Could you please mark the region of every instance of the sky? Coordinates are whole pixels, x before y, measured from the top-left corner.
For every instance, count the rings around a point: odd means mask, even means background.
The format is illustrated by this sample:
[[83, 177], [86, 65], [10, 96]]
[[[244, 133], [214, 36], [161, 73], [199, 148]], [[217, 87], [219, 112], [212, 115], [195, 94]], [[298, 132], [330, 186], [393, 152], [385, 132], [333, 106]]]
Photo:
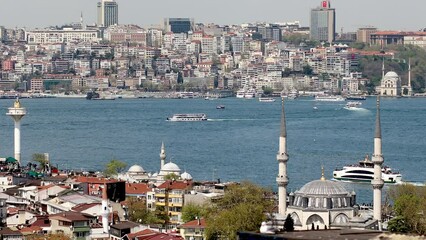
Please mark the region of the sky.
[[[310, 9], [320, 5], [321, 0], [153, 0], [116, 0], [119, 6], [119, 24], [136, 24], [142, 27], [147, 27], [161, 24], [164, 17], [187, 17], [194, 18], [195, 22], [223, 24], [238, 24], [252, 22], [281, 22], [300, 21], [303, 26], [309, 26], [309, 17]], [[360, 27], [369, 26], [374, 26], [382, 30], [392, 30], [415, 31], [426, 27], [424, 9], [426, 9], [426, 0], [331, 0], [331, 6], [336, 9], [336, 31], [340, 33], [342, 26], [344, 32], [353, 31]], [[0, 0], [0, 25], [8, 28], [23, 27], [29, 29], [60, 25], [73, 22], [79, 22], [81, 11], [83, 15], [85, 24], [95, 23], [97, 13], [96, 6], [97, 0]]]

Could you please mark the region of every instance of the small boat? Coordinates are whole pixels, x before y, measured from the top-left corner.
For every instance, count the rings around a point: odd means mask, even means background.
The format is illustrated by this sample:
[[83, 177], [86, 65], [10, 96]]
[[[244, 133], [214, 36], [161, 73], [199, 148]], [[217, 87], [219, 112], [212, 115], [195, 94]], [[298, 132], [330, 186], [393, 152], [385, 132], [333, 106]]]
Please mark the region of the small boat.
[[223, 105], [218, 105], [217, 104], [216, 109], [225, 109], [225, 106]]
[[351, 110], [355, 110], [362, 109], [359, 107], [363, 104], [361, 102], [355, 101], [351, 101], [349, 102], [345, 105], [344, 109]]
[[[342, 169], [337, 169], [333, 172], [333, 176], [334, 180], [356, 182], [371, 182], [374, 178], [374, 163], [369, 159], [368, 155], [357, 164], [344, 166]], [[402, 182], [402, 175], [398, 172], [392, 171], [391, 167], [383, 166], [382, 169], [382, 178], [385, 183], [393, 184]]]
[[276, 99], [269, 97], [259, 97], [259, 102], [275, 102], [276, 100]]
[[314, 106], [313, 108], [314, 110], [318, 110], [318, 107]]
[[208, 120], [206, 114], [202, 113], [197, 113], [195, 114], [175, 114], [171, 117], [167, 118], [168, 121], [182, 122], [185, 121], [191, 122], [198, 121], [206, 121]]
[[333, 102], [344, 101], [346, 100], [341, 96], [335, 95], [318, 95], [315, 97], [315, 101]]

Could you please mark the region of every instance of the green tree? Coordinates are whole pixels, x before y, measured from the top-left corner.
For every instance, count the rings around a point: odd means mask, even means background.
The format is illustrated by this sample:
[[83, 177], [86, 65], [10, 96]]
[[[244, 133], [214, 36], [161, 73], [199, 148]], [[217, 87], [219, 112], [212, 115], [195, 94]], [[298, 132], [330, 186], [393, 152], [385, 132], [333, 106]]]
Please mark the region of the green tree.
[[177, 180], [181, 177], [174, 173], [170, 173], [164, 176], [164, 180]]
[[134, 197], [131, 197], [127, 199], [127, 201], [128, 213], [130, 221], [139, 222], [137, 223], [146, 224], [154, 224], [159, 222], [159, 221], [156, 217], [153, 212], [146, 208], [146, 202], [142, 200], [138, 199]]
[[190, 204], [185, 204], [183, 208], [182, 209], [182, 221], [184, 222], [188, 222], [194, 220], [198, 218], [204, 217], [206, 213], [204, 207], [200, 205], [189, 203]]
[[227, 188], [223, 197], [216, 202], [208, 211], [206, 219], [206, 233], [207, 239], [214, 239], [221, 238], [233, 240], [237, 238], [236, 231], [257, 231], [261, 224], [261, 222], [266, 220], [267, 214], [272, 211], [273, 201], [266, 197], [271, 195], [271, 192], [265, 189], [248, 182], [244, 182], [240, 185], [232, 185]]
[[389, 196], [393, 203], [393, 210], [396, 217], [390, 221], [390, 230], [397, 232], [407, 232], [419, 234], [426, 234], [426, 222], [425, 218], [426, 210], [426, 187], [424, 186], [420, 187], [409, 184], [401, 184], [403, 185], [394, 186], [389, 192]]
[[37, 162], [39, 166], [39, 168], [43, 170], [43, 168], [44, 170], [49, 161], [46, 157], [46, 155], [42, 153], [34, 153], [32, 156], [32, 160], [33, 162]]
[[104, 174], [106, 177], [110, 177], [115, 175], [121, 172], [126, 168], [127, 164], [121, 161], [116, 159], [112, 159], [106, 166], [105, 171], [104, 169]]
[[262, 89], [263, 89], [263, 93], [264, 95], [268, 95], [272, 94], [273, 90], [272, 88], [265, 86], [263, 86]]
[[285, 220], [284, 225], [284, 230], [287, 231], [294, 231], [294, 221], [291, 216], [292, 215], [288, 214]]
[[310, 65], [304, 65], [302, 70], [303, 74], [310, 76], [313, 74], [313, 70]]

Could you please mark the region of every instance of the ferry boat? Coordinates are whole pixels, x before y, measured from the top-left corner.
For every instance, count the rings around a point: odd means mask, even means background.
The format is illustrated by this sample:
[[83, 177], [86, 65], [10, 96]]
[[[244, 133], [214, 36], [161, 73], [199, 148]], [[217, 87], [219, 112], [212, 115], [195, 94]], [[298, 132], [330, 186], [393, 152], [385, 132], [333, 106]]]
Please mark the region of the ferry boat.
[[[374, 163], [369, 159], [368, 154], [363, 160], [359, 161], [359, 164], [345, 166], [341, 169], [337, 169], [333, 172], [333, 176], [334, 180], [346, 181], [359, 182], [371, 182], [374, 177]], [[386, 166], [382, 166], [382, 178], [385, 183], [395, 184], [398, 183], [402, 183], [402, 176], [399, 172], [395, 172], [390, 168]]]
[[167, 118], [168, 121], [177, 121], [175, 122], [184, 121], [192, 122], [195, 121], [206, 121], [208, 120], [206, 114], [202, 113], [199, 113], [195, 114], [175, 114], [171, 117]]
[[276, 99], [269, 97], [259, 97], [259, 102], [275, 102], [276, 100]]
[[361, 102], [355, 101], [351, 101], [349, 102], [345, 105], [344, 109], [351, 110], [355, 110], [362, 109], [359, 107], [363, 104]]
[[356, 100], [354, 101], [366, 100], [366, 96], [358, 95], [350, 95], [346, 97], [346, 100]]
[[254, 89], [250, 89], [246, 92], [245, 93], [244, 98], [249, 99], [255, 98], [256, 96], [256, 91]]
[[321, 101], [334, 102], [345, 101], [345, 100], [342, 96], [334, 95], [318, 95], [316, 96], [315, 97], [315, 101]]

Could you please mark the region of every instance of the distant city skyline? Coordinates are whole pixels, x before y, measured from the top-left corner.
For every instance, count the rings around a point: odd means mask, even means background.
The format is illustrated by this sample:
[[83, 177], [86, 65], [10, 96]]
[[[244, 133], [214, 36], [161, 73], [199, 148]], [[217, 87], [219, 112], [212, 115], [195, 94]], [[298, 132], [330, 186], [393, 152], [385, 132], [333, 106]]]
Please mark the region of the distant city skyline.
[[[165, 17], [183, 17], [194, 18], [196, 23], [237, 24], [252, 22], [285, 22], [300, 21], [302, 26], [309, 26], [310, 10], [320, 5], [321, 0], [308, 0], [296, 1], [286, 0], [282, 1], [272, 0], [234, 0], [230, 1], [220, 0], [203, 3], [199, 0], [163, 0], [150, 2], [135, 0], [116, 0], [120, 7], [119, 14], [119, 24], [136, 24], [142, 27], [146, 27], [154, 25], [160, 25]], [[399, 1], [395, 0], [378, 0], [374, 1], [366, 0], [347, 1], [331, 0], [331, 6], [336, 9], [336, 32], [340, 32], [342, 27], [344, 32], [353, 31], [360, 27], [369, 26], [374, 26], [382, 30], [392, 30], [415, 31], [425, 27], [423, 10], [426, 6], [426, 2], [422, 0]], [[70, 1], [62, 0], [4, 0], [0, 6], [0, 25], [8, 28], [25, 27], [29, 29], [60, 25], [73, 22], [79, 22], [82, 11], [85, 24], [92, 24], [97, 22], [97, 0], [74, 0]]]

